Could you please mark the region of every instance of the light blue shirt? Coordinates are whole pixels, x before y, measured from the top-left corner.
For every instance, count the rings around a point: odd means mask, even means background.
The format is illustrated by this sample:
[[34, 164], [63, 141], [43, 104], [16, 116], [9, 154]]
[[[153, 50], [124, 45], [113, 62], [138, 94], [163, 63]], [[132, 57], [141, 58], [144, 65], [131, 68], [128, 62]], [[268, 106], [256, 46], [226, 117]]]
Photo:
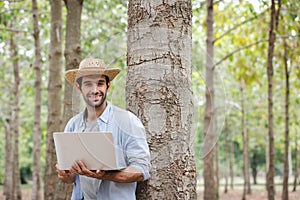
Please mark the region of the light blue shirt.
[[[96, 127], [96, 131], [99, 127], [99, 131], [110, 132], [113, 134], [114, 142], [116, 149], [117, 162], [120, 167], [126, 167], [131, 166], [139, 170], [143, 175], [145, 181], [150, 178], [150, 155], [148, 145], [146, 139], [146, 135], [144, 127], [140, 120], [132, 113], [124, 110], [112, 105], [107, 101], [107, 106], [103, 113], [97, 120], [98, 127]], [[135, 194], [136, 186], [137, 182], [127, 183], [121, 183], [110, 181], [104, 181], [93, 179], [93, 188], [96, 184], [96, 193], [93, 199], [102, 200], [120, 200], [118, 199], [131, 200], [136, 199]], [[90, 130], [95, 130], [94, 127], [88, 127], [85, 118], [85, 112], [81, 112], [69, 120], [65, 128], [65, 132], [87, 132]], [[92, 188], [92, 185], [84, 187], [87, 182], [81, 183], [80, 180], [87, 180], [87, 177], [85, 177], [76, 175], [76, 182], [75, 180], [72, 196], [72, 200], [79, 200], [83, 199], [83, 188]]]

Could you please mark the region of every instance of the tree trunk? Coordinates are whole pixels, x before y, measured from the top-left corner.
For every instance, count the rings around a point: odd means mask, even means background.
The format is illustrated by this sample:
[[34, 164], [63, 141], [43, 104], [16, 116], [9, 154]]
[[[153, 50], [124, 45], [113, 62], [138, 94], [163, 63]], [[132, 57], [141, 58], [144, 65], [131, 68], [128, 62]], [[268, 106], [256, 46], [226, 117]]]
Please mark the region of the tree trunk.
[[241, 125], [241, 126], [243, 142], [243, 169], [244, 183], [243, 194], [242, 199], [245, 200], [246, 198], [246, 194], [251, 194], [250, 180], [249, 165], [249, 160], [248, 141], [248, 133], [246, 130], [245, 114], [244, 95], [244, 84], [240, 82], [241, 103], [242, 120]]
[[196, 179], [193, 144], [194, 140], [192, 127], [193, 119], [193, 110], [192, 85], [191, 75], [192, 71], [191, 64], [192, 5], [190, 0], [168, 2], [160, 0], [142, 1], [129, 0], [128, 9], [128, 42], [126, 98], [127, 108], [138, 116], [142, 121], [147, 131], [148, 141], [151, 153], [151, 162], [152, 166], [151, 179], [145, 182], [139, 183], [137, 191], [137, 199], [196, 199]]
[[219, 142], [217, 142], [214, 148], [215, 154], [214, 153], [215, 157], [214, 156], [215, 160], [215, 172], [216, 188], [216, 200], [220, 199], [219, 198], [220, 181], [219, 176]]
[[229, 166], [230, 172], [230, 186], [233, 191], [234, 187], [234, 141], [232, 138], [230, 144], [230, 168]]
[[216, 200], [216, 189], [214, 173], [213, 168], [214, 170], [214, 164], [213, 159], [214, 158], [213, 151], [210, 149], [213, 147], [214, 137], [214, 65], [213, 61], [214, 57], [214, 46], [213, 42], [214, 38], [214, 32], [213, 27], [214, 21], [213, 14], [214, 16], [213, 9], [213, 0], [207, 0], [207, 18], [206, 22], [207, 26], [206, 52], [206, 90], [205, 94], [206, 98], [205, 114], [204, 119], [204, 142], [203, 147], [204, 145], [203, 151], [205, 156], [204, 161], [204, 167], [203, 171], [204, 181], [204, 199]]
[[[81, 17], [83, 2], [83, 0], [64, 0], [67, 10], [66, 32], [65, 43], [65, 53], [64, 51], [66, 63], [65, 69], [66, 71], [72, 69], [78, 69], [79, 64], [81, 60], [81, 28], [80, 30], [81, 24]], [[72, 98], [73, 92], [74, 87], [65, 80], [64, 106], [63, 115], [63, 128], [72, 116], [73, 118], [72, 105]]]
[[46, 146], [46, 159], [44, 189], [44, 200], [53, 200], [56, 192], [56, 188], [55, 187], [58, 181], [57, 174], [54, 166], [57, 161], [55, 151], [53, 137], [53, 132], [61, 131], [61, 125], [62, 101], [61, 97], [62, 83], [61, 79], [62, 63], [62, 4], [61, 0], [51, 0], [51, 31], [50, 36], [51, 40], [50, 45], [50, 59], [49, 70], [48, 93], [48, 107], [47, 127]]
[[5, 167], [4, 180], [3, 195], [6, 196], [6, 199], [10, 199], [11, 198], [13, 182], [12, 175], [13, 177], [13, 171], [11, 170], [13, 158], [13, 151], [12, 147], [13, 145], [12, 136], [11, 121], [13, 118], [12, 114], [13, 114], [12, 110], [13, 108], [13, 104], [9, 104], [8, 106], [9, 112], [9, 116], [7, 120], [6, 119], [5, 130]]
[[225, 139], [224, 148], [224, 153], [225, 163], [224, 172], [225, 180], [224, 193], [226, 194], [228, 191], [228, 181], [229, 171], [228, 169], [230, 168], [229, 163], [229, 158], [230, 160], [229, 155], [231, 155], [227, 152], [229, 152], [229, 145], [228, 130], [228, 126], [226, 118], [225, 120], [224, 134]]
[[21, 183], [19, 165], [19, 88], [20, 82], [19, 67], [18, 58], [17, 60], [18, 55], [17, 46], [13, 37], [12, 38], [12, 49], [13, 57], [12, 55], [13, 61], [14, 75], [14, 83], [15, 81], [14, 88], [14, 93], [13, 91], [14, 97], [14, 101], [13, 112], [14, 114], [12, 122], [13, 132], [13, 137], [14, 145], [13, 150], [14, 148], [13, 155], [13, 173], [14, 184], [13, 189], [14, 199], [18, 199], [16, 200], [22, 199], [21, 190]]
[[246, 178], [247, 183], [246, 194], [250, 194], [252, 193], [251, 189], [250, 174], [250, 166], [249, 145], [249, 128], [247, 127], [247, 123], [245, 123], [246, 129], [245, 133], [246, 137], [245, 139], [246, 149], [246, 174], [247, 180]]
[[17, 46], [14, 39], [14, 35], [12, 33], [10, 42], [11, 54], [12, 61], [13, 67], [14, 82], [13, 89], [13, 97], [12, 110], [10, 122], [10, 130], [11, 132], [9, 137], [12, 141], [11, 145], [11, 149], [8, 154], [9, 158], [9, 169], [7, 169], [8, 174], [6, 183], [9, 188], [4, 190], [7, 191], [6, 196], [6, 200], [14, 199], [18, 200], [22, 198], [21, 193], [21, 183], [20, 179], [19, 160], [19, 117], [19, 87], [20, 83], [19, 70], [18, 55]]
[[274, 200], [275, 196], [274, 173], [275, 175], [275, 150], [274, 143], [273, 110], [273, 58], [276, 35], [275, 30], [277, 29], [279, 17], [279, 13], [281, 5], [281, 0], [278, 0], [278, 7], [276, 12], [275, 0], [272, 0], [271, 7], [271, 16], [269, 32], [268, 53], [267, 73], [268, 81], [268, 125], [269, 147], [269, 163], [267, 173], [267, 182], [268, 200]]
[[282, 200], [288, 200], [289, 198], [288, 194], [289, 194], [288, 190], [289, 170], [289, 96], [290, 90], [289, 81], [289, 77], [290, 73], [288, 69], [288, 64], [287, 49], [287, 45], [285, 40], [284, 43], [284, 59], [285, 79], [286, 86], [285, 101], [285, 132], [284, 159], [284, 168], [283, 183], [282, 196]]
[[[298, 167], [298, 161], [299, 163], [298, 158], [298, 140], [297, 129], [295, 126], [295, 155], [294, 153], [295, 157], [295, 172], [294, 177], [293, 192], [297, 191], [296, 190], [297, 184], [297, 179], [299, 174]], [[297, 121], [296, 114], [295, 116], [295, 121]]]
[[[81, 35], [81, 28], [80, 30], [81, 22], [81, 17], [83, 2], [83, 0], [64, 0], [67, 9], [67, 13], [65, 47], [65, 56], [66, 64], [65, 71], [72, 69], [78, 69], [79, 64], [81, 60], [81, 47], [80, 43]], [[72, 97], [74, 90], [73, 86], [71, 85], [65, 80], [64, 104], [63, 115], [63, 128], [71, 117], [73, 117], [74, 112], [73, 114], [72, 105], [76, 102], [72, 102]], [[59, 181], [56, 186], [55, 199], [70, 199], [72, 185], [64, 183], [61, 181]]]
[[33, 140], [34, 141], [33, 145], [33, 179], [32, 196], [32, 200], [40, 200], [42, 196], [41, 195], [41, 148], [41, 134], [42, 136], [41, 129], [41, 91], [42, 93], [41, 86], [41, 67], [42, 63], [40, 43], [38, 19], [38, 8], [36, 0], [32, 0], [32, 14], [33, 18], [34, 32], [33, 37], [34, 35], [35, 49], [35, 61], [33, 65], [33, 69], [35, 70], [35, 102], [34, 117]]

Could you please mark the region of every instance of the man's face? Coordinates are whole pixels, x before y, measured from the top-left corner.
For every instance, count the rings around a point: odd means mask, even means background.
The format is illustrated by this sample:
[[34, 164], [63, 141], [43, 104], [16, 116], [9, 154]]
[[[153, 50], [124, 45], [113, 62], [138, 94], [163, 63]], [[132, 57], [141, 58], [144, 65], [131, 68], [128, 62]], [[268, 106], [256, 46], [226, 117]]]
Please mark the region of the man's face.
[[100, 77], [96, 75], [90, 75], [92, 76], [88, 76], [82, 77], [82, 81], [81, 92], [85, 101], [87, 105], [95, 108], [99, 108], [102, 106], [106, 99], [106, 94], [109, 88], [109, 83], [106, 83], [106, 79], [105, 76]]

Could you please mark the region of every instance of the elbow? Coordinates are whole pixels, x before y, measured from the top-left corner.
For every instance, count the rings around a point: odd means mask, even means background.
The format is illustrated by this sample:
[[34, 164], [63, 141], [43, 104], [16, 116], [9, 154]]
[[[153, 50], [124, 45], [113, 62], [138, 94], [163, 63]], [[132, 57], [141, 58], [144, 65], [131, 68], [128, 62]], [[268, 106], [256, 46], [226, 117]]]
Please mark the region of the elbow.
[[121, 183], [125, 183], [134, 182], [143, 181], [144, 179], [144, 177], [142, 173], [138, 172], [132, 172], [134, 173], [130, 172], [132, 173], [127, 173], [121, 174], [119, 175], [116, 181]]

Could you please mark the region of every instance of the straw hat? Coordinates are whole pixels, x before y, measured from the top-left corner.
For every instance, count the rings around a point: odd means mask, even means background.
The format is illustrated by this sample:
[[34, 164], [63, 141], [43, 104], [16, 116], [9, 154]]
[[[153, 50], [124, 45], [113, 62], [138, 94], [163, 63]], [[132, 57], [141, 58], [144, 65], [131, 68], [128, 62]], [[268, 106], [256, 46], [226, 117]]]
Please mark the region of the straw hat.
[[87, 58], [83, 60], [82, 60], [79, 65], [79, 69], [74, 69], [68, 70], [65, 74], [66, 79], [73, 85], [77, 79], [84, 76], [95, 75], [100, 75], [98, 76], [104, 75], [108, 77], [111, 82], [121, 70], [119, 68], [115, 68], [107, 69], [105, 64], [103, 60], [99, 59], [91, 58]]

